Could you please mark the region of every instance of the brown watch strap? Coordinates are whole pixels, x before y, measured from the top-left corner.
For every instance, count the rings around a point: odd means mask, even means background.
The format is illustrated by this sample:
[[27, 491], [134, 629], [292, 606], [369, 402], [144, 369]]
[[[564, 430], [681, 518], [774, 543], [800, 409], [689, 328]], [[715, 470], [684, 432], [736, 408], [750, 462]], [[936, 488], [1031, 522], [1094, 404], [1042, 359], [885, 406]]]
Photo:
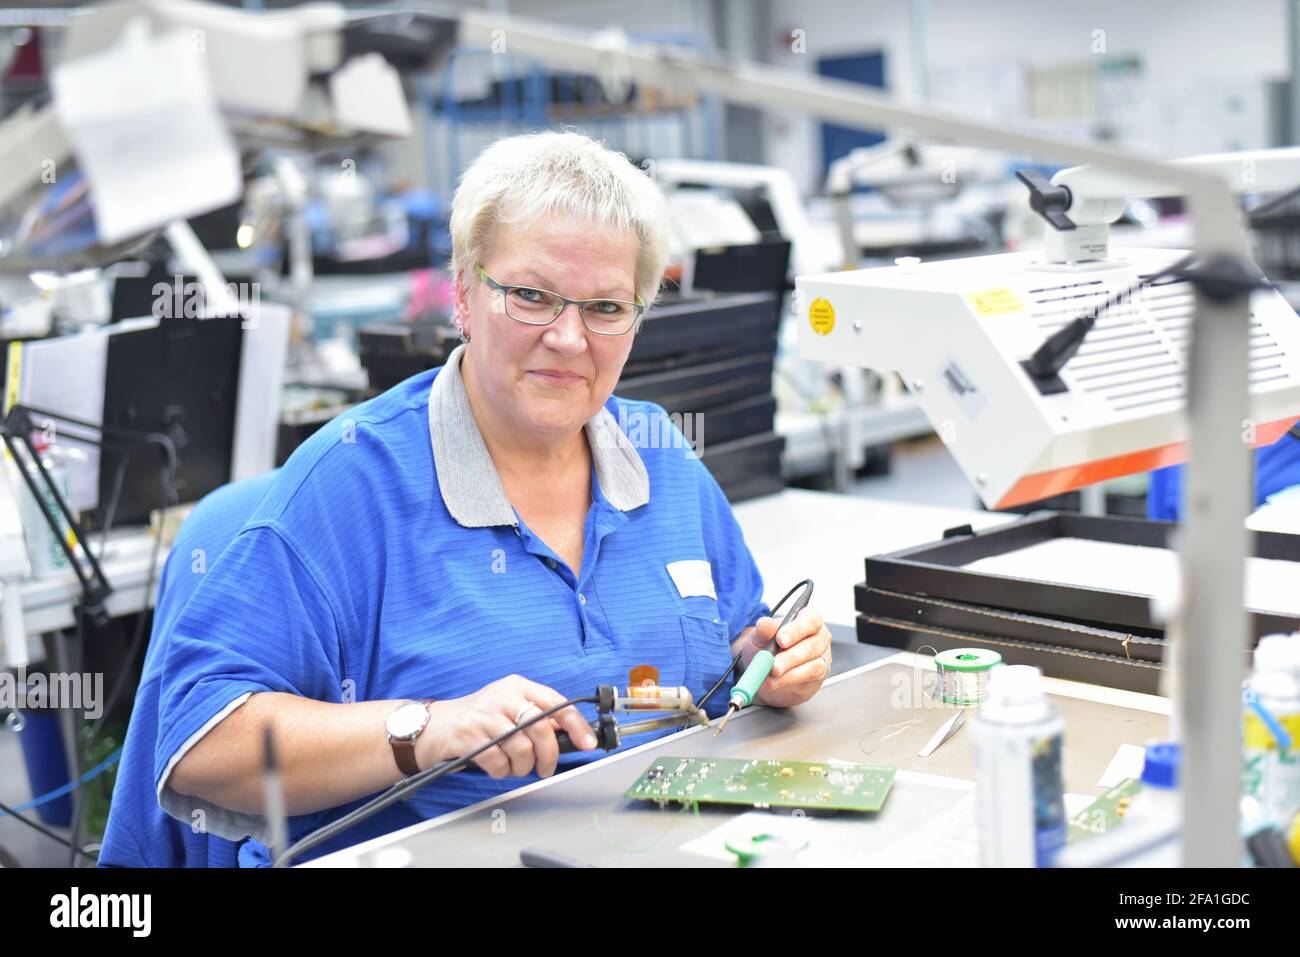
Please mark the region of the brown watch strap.
[[415, 744], [414, 740], [408, 739], [392, 739], [390, 742], [398, 768], [407, 777], [417, 774], [420, 770], [416, 759]]
[[[423, 733], [423, 729], [413, 738], [389, 738], [396, 763], [399, 769], [405, 776], [409, 777], [420, 772], [420, 768], [417, 761], [415, 744], [420, 732]], [[434, 699], [425, 699], [419, 702], [425, 706], [426, 711]]]

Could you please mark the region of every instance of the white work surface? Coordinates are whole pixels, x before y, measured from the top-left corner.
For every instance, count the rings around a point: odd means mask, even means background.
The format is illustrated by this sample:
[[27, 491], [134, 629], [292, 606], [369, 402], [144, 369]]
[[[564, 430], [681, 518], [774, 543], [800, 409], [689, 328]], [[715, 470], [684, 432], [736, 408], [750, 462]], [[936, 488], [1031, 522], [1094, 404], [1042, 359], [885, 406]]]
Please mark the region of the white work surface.
[[[107, 611], [111, 618], [132, 614], [152, 605], [156, 598], [158, 582], [169, 551], [166, 545], [160, 547], [151, 595], [146, 603], [144, 591], [153, 545], [153, 534], [145, 527], [111, 534], [100, 565], [113, 589], [107, 603]], [[44, 654], [40, 641], [41, 633], [74, 627], [73, 607], [82, 599], [80, 585], [74, 573], [69, 571], [65, 574], [22, 582], [21, 589], [24, 627], [32, 660], [39, 660]], [[91, 535], [91, 541], [98, 557], [99, 540], [97, 535]]]
[[967, 524], [978, 531], [1022, 517], [1013, 514], [920, 505], [823, 492], [789, 489], [774, 495], [754, 499], [735, 506], [734, 511], [764, 581], [766, 602], [773, 604], [801, 579], [812, 578], [815, 588], [812, 602], [827, 623], [852, 629], [855, 625], [854, 586], [865, 579], [865, 558], [939, 540], [946, 529]]

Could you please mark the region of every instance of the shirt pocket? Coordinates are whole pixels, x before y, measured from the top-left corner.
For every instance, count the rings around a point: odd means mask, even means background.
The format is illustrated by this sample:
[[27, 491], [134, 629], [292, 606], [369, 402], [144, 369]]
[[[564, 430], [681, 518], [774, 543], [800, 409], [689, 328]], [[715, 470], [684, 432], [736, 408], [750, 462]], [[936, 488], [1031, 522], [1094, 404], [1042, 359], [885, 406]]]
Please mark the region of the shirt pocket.
[[716, 618], [685, 614], [679, 617], [684, 642], [686, 683], [697, 703], [721, 678], [725, 678], [720, 689], [706, 705], [706, 710], [713, 718], [725, 711], [728, 691], [731, 683], [730, 672], [733, 655], [730, 645], [729, 626]]

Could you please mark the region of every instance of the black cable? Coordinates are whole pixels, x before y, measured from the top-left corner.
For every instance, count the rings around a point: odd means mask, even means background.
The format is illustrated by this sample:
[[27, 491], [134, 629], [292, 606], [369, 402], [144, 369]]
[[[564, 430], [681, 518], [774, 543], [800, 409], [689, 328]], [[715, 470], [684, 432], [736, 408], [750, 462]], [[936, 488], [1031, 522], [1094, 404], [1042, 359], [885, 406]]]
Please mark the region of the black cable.
[[[739, 666], [742, 660], [743, 651], [736, 653], [729, 668], [723, 674], [715, 684], [703, 697], [697, 704], [698, 709], [703, 710], [707, 702], [721, 687], [726, 681], [728, 676], [733, 674]], [[776, 612], [798, 591], [808, 584], [808, 579], [794, 585], [770, 610], [770, 614], [766, 617], [774, 617]]]
[[71, 849], [75, 862], [75, 855], [80, 854], [92, 860], [96, 859], [84, 851], [79, 850], [74, 843], [64, 838], [37, 821], [32, 820], [24, 816], [20, 812], [0, 801], [0, 810], [7, 816], [15, 819], [52, 840]]
[[145, 638], [145, 621], [150, 617], [147, 613], [155, 579], [168, 507], [176, 503], [178, 496], [174, 483], [174, 467], [162, 469], [164, 501], [159, 510], [158, 527], [154, 535], [141, 606], [132, 638], [123, 661], [123, 667], [100, 716], [92, 727], [85, 747], [88, 751], [97, 740], [104, 724], [120, 698], [132, 669], [132, 665]]
[[596, 695], [573, 698], [539, 713], [463, 756], [445, 761], [396, 783], [381, 794], [335, 821], [311, 833], [286, 849], [274, 863], [274, 867], [284, 867], [306, 852], [386, 808], [440, 777], [466, 766], [475, 758], [513, 735], [566, 708], [581, 703], [599, 703]]
[[101, 561], [106, 551], [108, 536], [111, 530], [120, 498], [127, 466], [129, 462], [129, 453], [122, 456], [115, 473], [114, 480], [104, 518], [100, 539], [100, 555]]
[[1180, 276], [1182, 270], [1194, 260], [1196, 254], [1192, 253], [1150, 276], [1145, 277], [1135, 284], [1114, 294], [1090, 311], [1072, 319], [1061, 329], [1049, 336], [1035, 351], [1026, 364], [1031, 375], [1040, 378], [1050, 378], [1056, 375], [1076, 353], [1102, 313], [1131, 297], [1145, 287], [1158, 284], [1175, 276]]
[[[82, 728], [82, 720], [76, 711], [70, 712], [72, 723], [72, 738], [70, 759], [73, 767], [73, 776], [74, 786], [70, 792], [73, 810], [70, 829], [71, 839], [68, 867], [77, 867], [77, 855], [80, 844], [84, 794], [76, 793], [83, 783], [83, 763], [81, 759], [80, 733]], [[77, 651], [79, 659], [78, 664], [79, 668], [84, 666], [84, 658], [79, 654], [84, 647], [86, 610], [84, 606], [75, 609], [76, 625], [76, 634], [73, 646]], [[68, 646], [65, 641], [62, 647], [66, 650]]]
[[[1153, 275], [1145, 278], [1133, 286], [1112, 296], [1090, 313], [1077, 317], [1047, 339], [1034, 353], [1026, 364], [1029, 373], [1038, 378], [1048, 379], [1056, 375], [1076, 352], [1102, 312], [1132, 296], [1143, 288], [1174, 276], [1196, 282], [1198, 277], [1185, 275], [1184, 269], [1195, 259], [1196, 254], [1192, 253]], [[1300, 185], [1247, 211], [1247, 224], [1256, 228], [1264, 217], [1300, 197]]]

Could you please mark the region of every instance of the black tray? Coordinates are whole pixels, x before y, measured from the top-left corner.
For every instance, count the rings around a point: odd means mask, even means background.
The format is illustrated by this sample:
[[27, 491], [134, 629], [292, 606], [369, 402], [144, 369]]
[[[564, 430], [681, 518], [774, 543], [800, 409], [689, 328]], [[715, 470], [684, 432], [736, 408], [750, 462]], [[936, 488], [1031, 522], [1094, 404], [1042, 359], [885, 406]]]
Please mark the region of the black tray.
[[711, 445], [724, 443], [754, 435], [773, 432], [776, 402], [774, 397], [769, 394], [748, 397], [739, 401], [711, 408], [701, 413], [694, 432], [706, 451]]
[[732, 352], [753, 351], [759, 343], [775, 337], [779, 319], [780, 300], [773, 292], [692, 295], [692, 296], [665, 295], [647, 314], [636, 336], [628, 361], [635, 370], [637, 363], [673, 356], [698, 354], [701, 350], [722, 349]]
[[938, 652], [959, 648], [978, 647], [997, 651], [1006, 663], [1036, 666], [1047, 676], [1154, 694], [1159, 692], [1161, 666], [1148, 661], [1081, 650], [1076, 648], [1011, 638], [995, 637], [946, 628], [919, 626], [907, 621], [864, 615], [857, 617], [857, 637], [860, 642], [917, 652], [932, 649]]
[[[1054, 538], [1072, 538], [1165, 548], [1177, 524], [1143, 519], [1089, 516], [1066, 513], [1041, 512], [1002, 526], [975, 533], [948, 530], [943, 541], [866, 558], [866, 585], [871, 590], [936, 597], [954, 602], [1003, 609], [1062, 621], [1084, 623], [1123, 632], [1163, 633], [1162, 626], [1151, 619], [1150, 596], [992, 575], [962, 567], [980, 559], [1011, 552]], [[1261, 531], [1253, 534], [1253, 556], [1297, 562], [1297, 581], [1300, 581], [1300, 536]], [[1255, 636], [1300, 629], [1300, 619], [1270, 611], [1250, 610]]]
[[771, 351], [748, 354], [732, 358], [645, 376], [623, 377], [614, 390], [621, 399], [654, 401], [670, 412], [699, 412], [758, 395], [770, 395], [774, 356]]
[[715, 444], [709, 442], [706, 429], [703, 461], [720, 485], [737, 484], [749, 478], [761, 476], [781, 477], [781, 453], [784, 447], [784, 438], [772, 432], [751, 436], [725, 443]]
[[1126, 631], [1002, 609], [955, 602], [933, 597], [880, 591], [868, 588], [862, 583], [855, 587], [855, 609], [865, 617], [907, 623], [919, 632], [935, 629], [986, 636], [991, 640], [1007, 639], [1055, 646], [1158, 665], [1162, 663], [1166, 642], [1162, 633], [1137, 629]]
[[785, 486], [784, 480], [778, 475], [761, 475], [746, 478], [742, 480], [720, 484], [726, 497], [730, 503], [734, 504], [765, 495], [774, 494], [783, 490]]

